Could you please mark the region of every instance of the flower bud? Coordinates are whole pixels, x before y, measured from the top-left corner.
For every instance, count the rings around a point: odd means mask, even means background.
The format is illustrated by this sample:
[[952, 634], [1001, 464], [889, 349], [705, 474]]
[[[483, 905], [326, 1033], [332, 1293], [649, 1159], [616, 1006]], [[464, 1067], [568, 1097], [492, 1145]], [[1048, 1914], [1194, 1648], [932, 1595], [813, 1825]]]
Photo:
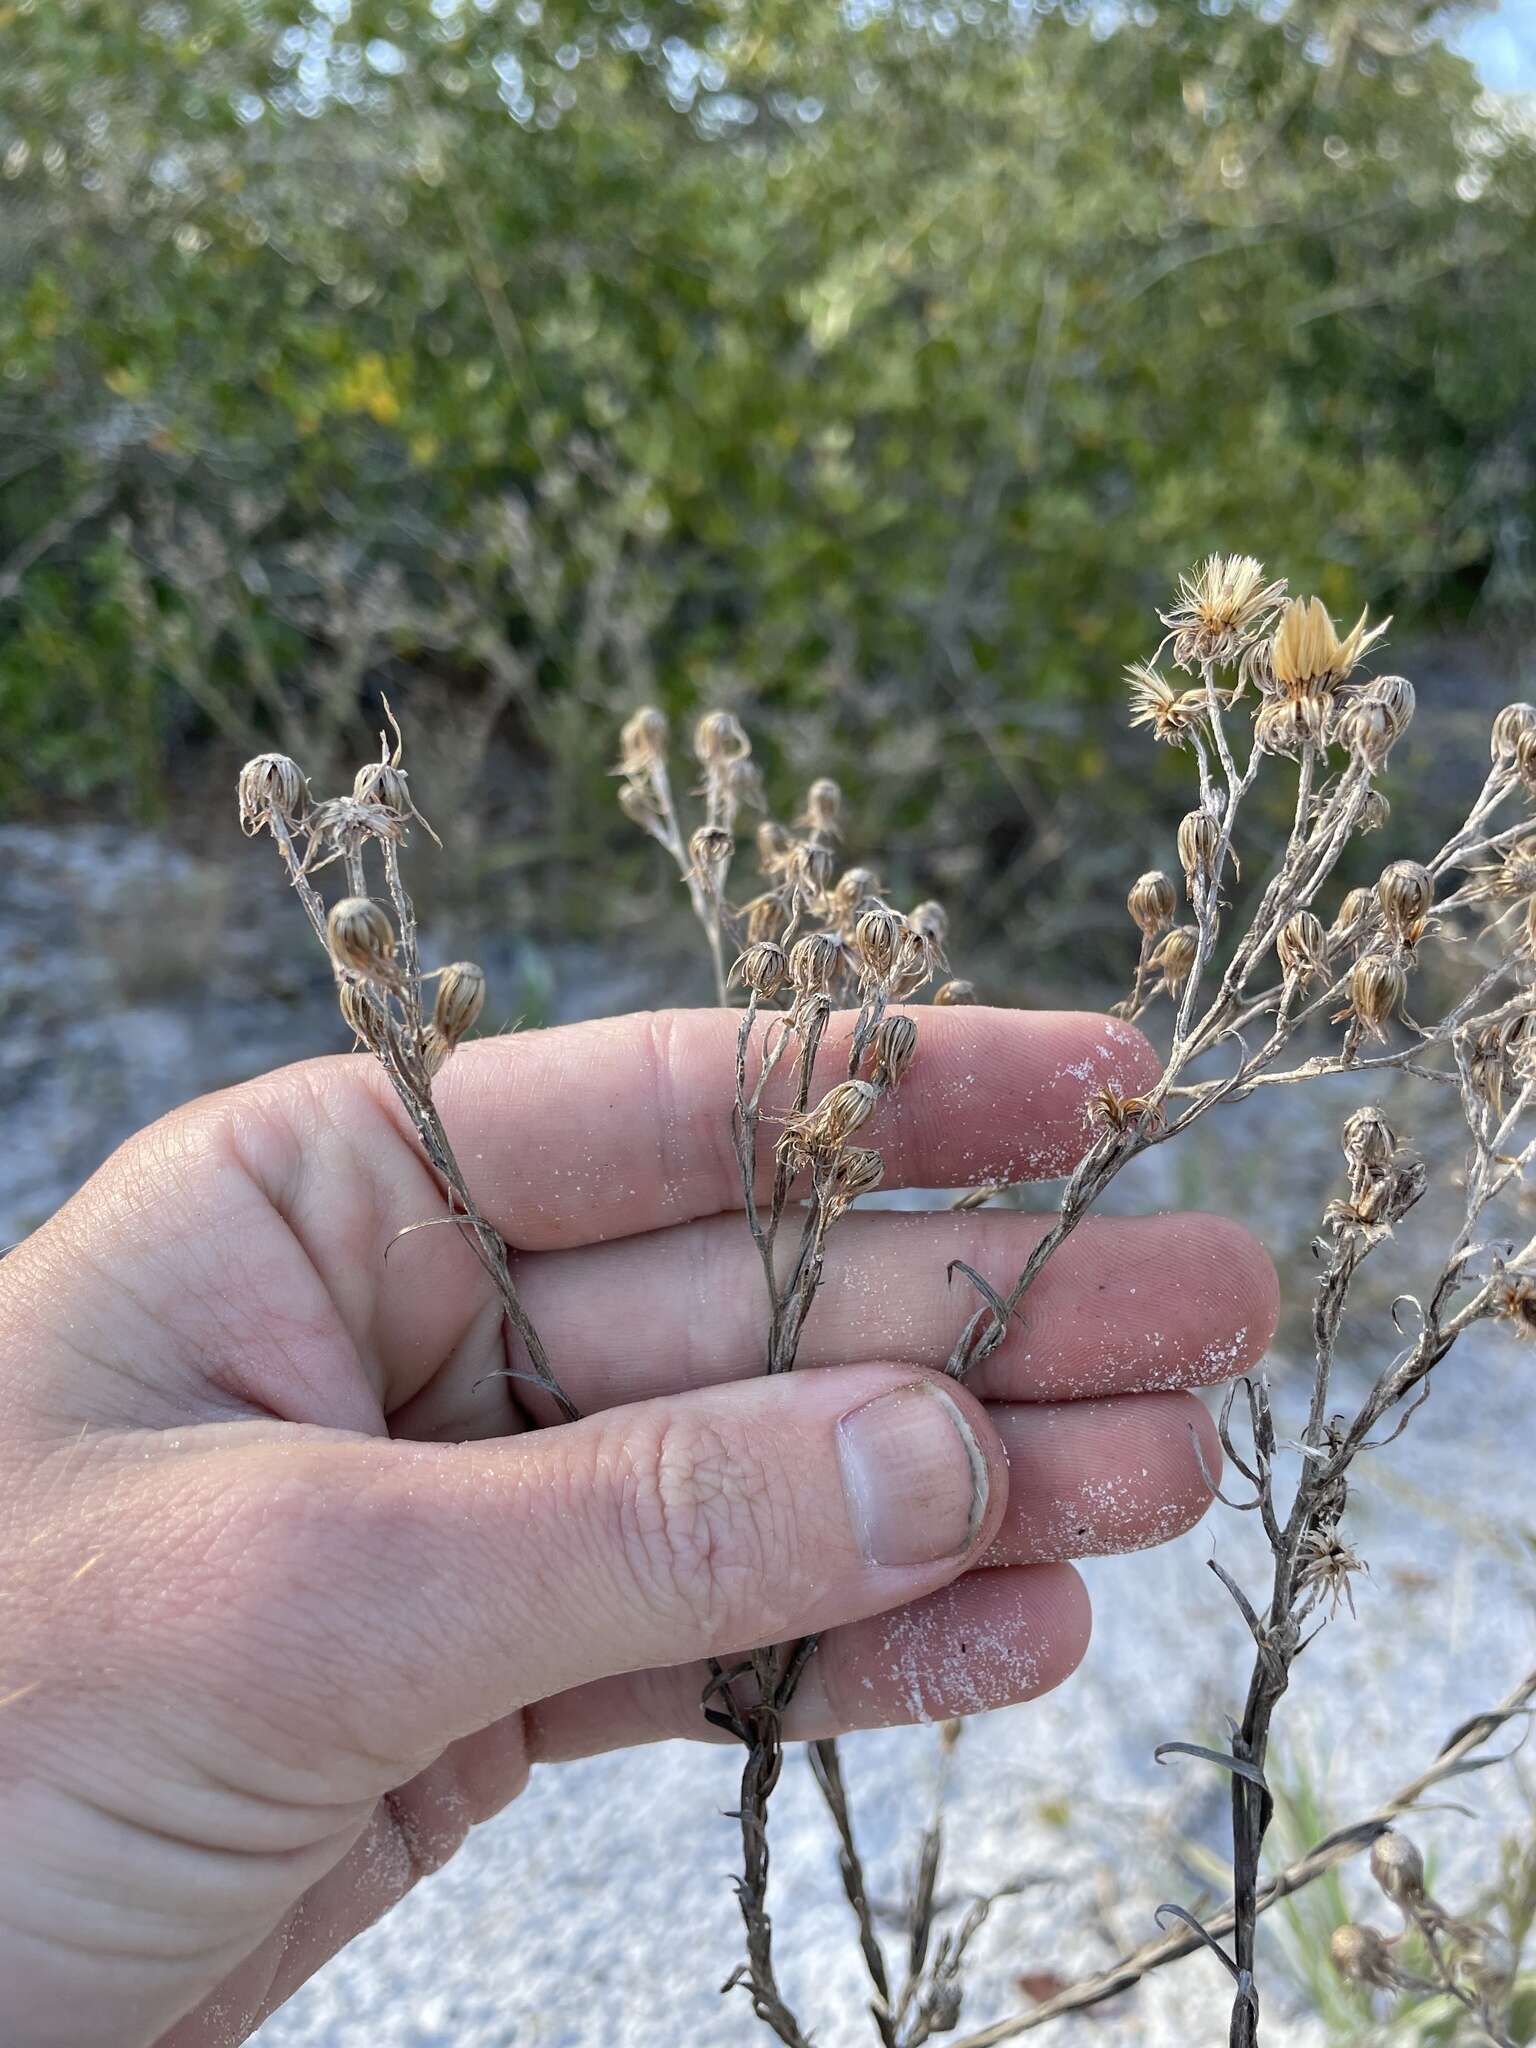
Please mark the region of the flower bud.
[[1405, 1909], [1419, 1905], [1425, 1897], [1425, 1875], [1422, 1857], [1414, 1842], [1390, 1827], [1377, 1837], [1371, 1848], [1369, 1863], [1371, 1874], [1383, 1893], [1393, 1904]]
[[1326, 935], [1320, 920], [1309, 911], [1299, 911], [1286, 921], [1276, 938], [1276, 955], [1285, 977], [1303, 982], [1326, 975]]
[[739, 720], [729, 711], [716, 710], [705, 713], [695, 729], [694, 748], [698, 760], [707, 767], [721, 767], [746, 757], [751, 751], [751, 743]]
[[1377, 884], [1377, 897], [1389, 924], [1404, 936], [1415, 938], [1422, 931], [1424, 920], [1434, 900], [1434, 882], [1427, 869], [1417, 862], [1401, 859], [1384, 870]]
[[256, 756], [244, 765], [236, 782], [241, 829], [251, 837], [273, 818], [291, 830], [297, 827], [307, 806], [308, 792], [304, 776], [293, 759], [279, 753], [267, 753]]
[[770, 940], [763, 940], [748, 946], [736, 962], [731, 977], [738, 980], [753, 993], [763, 1000], [771, 1000], [783, 985], [788, 975], [788, 959], [782, 947]]
[[908, 1069], [915, 1053], [918, 1034], [915, 1022], [902, 1014], [885, 1017], [877, 1031], [874, 1042], [874, 1078], [879, 1086], [895, 1087]]
[[899, 914], [882, 906], [877, 906], [865, 911], [859, 918], [855, 927], [854, 944], [866, 973], [874, 981], [884, 981], [891, 973], [905, 925]]
[[484, 1005], [486, 986], [483, 970], [474, 962], [457, 962], [445, 969], [439, 978], [431, 1023], [449, 1050], [457, 1045], [478, 1020]]
[[1175, 886], [1163, 872], [1153, 870], [1140, 876], [1127, 895], [1127, 908], [1133, 921], [1145, 936], [1152, 937], [1162, 932], [1171, 924], [1177, 905]]
[[1210, 880], [1221, 841], [1221, 829], [1216, 819], [1206, 810], [1194, 810], [1185, 815], [1178, 829], [1177, 847], [1187, 886], [1192, 894], [1197, 879]]
[[382, 760], [366, 764], [357, 771], [354, 781], [353, 796], [356, 802], [377, 805], [404, 817], [413, 813], [406, 772], [390, 760]]
[[790, 982], [799, 994], [824, 994], [828, 992], [842, 963], [843, 950], [837, 938], [830, 932], [806, 934], [794, 943], [788, 953], [788, 969]]
[[668, 722], [664, 714], [655, 706], [645, 706], [634, 712], [624, 723], [620, 737], [620, 772], [629, 775], [642, 775], [666, 757], [669, 734]]
[[1347, 1924], [1336, 1929], [1329, 1943], [1330, 1959], [1339, 1975], [1349, 1981], [1384, 1988], [1395, 1982], [1390, 1948], [1386, 1938], [1377, 1930], [1366, 1926]]
[[1394, 959], [1384, 953], [1369, 953], [1356, 962], [1350, 973], [1347, 986], [1349, 1007], [1358, 1023], [1375, 1038], [1386, 1038], [1385, 1026], [1404, 1000], [1406, 992], [1406, 978], [1402, 969]]
[[940, 1006], [958, 1006], [974, 1004], [977, 1000], [977, 992], [974, 982], [962, 979], [956, 979], [945, 983], [935, 991], [932, 999], [934, 1004]]
[[1161, 972], [1170, 990], [1181, 988], [1188, 979], [1198, 957], [1198, 933], [1192, 926], [1174, 927], [1164, 935], [1154, 950], [1149, 964]]
[[1490, 748], [1492, 760], [1496, 765], [1509, 766], [1515, 764], [1521, 740], [1529, 733], [1536, 732], [1536, 707], [1526, 702], [1514, 702], [1502, 708], [1493, 720]]
[[387, 915], [379, 905], [365, 897], [352, 897], [339, 900], [330, 911], [327, 922], [329, 944], [335, 959], [342, 965], [360, 974], [377, 976], [392, 969], [396, 943], [394, 931]]
[[1341, 1132], [1341, 1143], [1346, 1160], [1351, 1167], [1367, 1170], [1384, 1170], [1391, 1162], [1397, 1147], [1396, 1135], [1378, 1110], [1370, 1105], [1355, 1111], [1346, 1121]]

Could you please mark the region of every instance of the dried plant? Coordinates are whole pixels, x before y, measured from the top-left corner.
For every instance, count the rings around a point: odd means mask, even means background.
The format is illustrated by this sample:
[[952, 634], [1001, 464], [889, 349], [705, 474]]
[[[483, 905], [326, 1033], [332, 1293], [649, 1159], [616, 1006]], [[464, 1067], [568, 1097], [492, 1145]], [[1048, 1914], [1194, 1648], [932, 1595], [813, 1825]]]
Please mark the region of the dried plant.
[[[456, 962], [434, 975], [422, 973], [415, 912], [403, 881], [400, 853], [412, 823], [431, 831], [412, 800], [398, 732], [391, 719], [392, 735], [381, 736], [381, 758], [358, 769], [351, 795], [314, 801], [298, 764], [282, 754], [264, 753], [245, 764], [238, 781], [240, 824], [249, 837], [267, 830], [335, 975], [339, 1008], [356, 1041], [379, 1060], [447, 1197], [447, 1220], [463, 1233], [496, 1289], [507, 1322], [520, 1340], [532, 1374], [569, 1420], [578, 1413], [558, 1381], [513, 1281], [504, 1239], [478, 1209], [447, 1137], [432, 1094], [434, 1078], [479, 1017], [485, 994], [484, 976], [474, 963]], [[328, 907], [313, 878], [327, 868], [340, 868], [348, 891]], [[369, 892], [369, 862], [378, 862], [393, 915]]]
[[[1232, 1778], [1233, 1878], [1230, 1949], [1177, 1906], [1164, 1909], [1221, 1958], [1233, 1981], [1231, 2048], [1258, 2042], [1255, 1924], [1266, 1898], [1259, 1863], [1274, 1804], [1264, 1774], [1273, 1720], [1298, 1655], [1351, 1597], [1351, 1580], [1364, 1567], [1347, 1534], [1350, 1467], [1389, 1417], [1394, 1437], [1429, 1393], [1430, 1376], [1468, 1329], [1494, 1319], [1523, 1335], [1536, 1330], [1536, 1240], [1519, 1229], [1516, 1200], [1536, 1146], [1527, 1124], [1536, 1078], [1536, 832], [1525, 812], [1536, 786], [1536, 708], [1512, 704], [1493, 723], [1490, 771], [1459, 829], [1426, 860], [1390, 863], [1374, 886], [1325, 902], [1345, 852], [1388, 815], [1377, 781], [1416, 708], [1407, 679], [1359, 672], [1389, 624], [1360, 619], [1342, 636], [1318, 599], [1294, 598], [1251, 557], [1214, 557], [1180, 582], [1160, 649], [1129, 674], [1132, 722], [1192, 758], [1198, 793], [1175, 838], [1183, 891], [1162, 871], [1141, 875], [1127, 901], [1141, 944], [1122, 1018], [1169, 1025], [1157, 1084], [1136, 1099], [1101, 1090], [1055, 1217], [1006, 1295], [961, 1266], [982, 1301], [960, 1329], [946, 1369], [964, 1380], [995, 1350], [1042, 1270], [1128, 1164], [1259, 1089], [1338, 1075], [1406, 1074], [1456, 1101], [1469, 1139], [1459, 1227], [1424, 1284], [1393, 1311], [1405, 1341], [1343, 1412], [1334, 1361], [1359, 1274], [1425, 1192], [1427, 1169], [1370, 1103], [1343, 1125], [1344, 1184], [1322, 1212], [1312, 1316], [1315, 1361], [1296, 1484], [1284, 1499], [1275, 1472], [1281, 1441], [1266, 1378], [1245, 1379], [1222, 1411], [1220, 1440], [1250, 1496], [1226, 1505], [1259, 1515], [1273, 1557], [1271, 1584], [1256, 1602], [1215, 1562], [1254, 1644], [1247, 1697], [1225, 1752], [1177, 1741], [1159, 1749], [1219, 1764]], [[626, 724], [621, 765], [623, 808], [672, 854], [708, 940], [724, 1001], [726, 940], [740, 950], [729, 979], [744, 990], [731, 1115], [746, 1217], [765, 1271], [764, 1371], [789, 1371], [816, 1292], [828, 1228], [880, 1175], [880, 1157], [860, 1137], [921, 1040], [905, 1005], [941, 970], [945, 919], [935, 905], [901, 916], [863, 867], [836, 873], [842, 806], [834, 784], [815, 784], [797, 829], [764, 823], [757, 844], [767, 888], [737, 908], [728, 897], [737, 807], [760, 796], [745, 732], [729, 713], [710, 713], [697, 732], [706, 817], [685, 842], [668, 780], [665, 719], [646, 708]], [[781, 1720], [814, 1642], [759, 1650], [740, 1670], [715, 1671], [704, 1710], [747, 1746], [741, 1806], [746, 1983], [758, 2015], [792, 2048], [809, 2039], [776, 1984], [768, 1903], [767, 1807], [781, 1765]], [[835, 1744], [815, 1746], [815, 1775], [831, 1810], [883, 2048], [909, 2048], [958, 2021], [965, 1925], [941, 1944], [925, 1976], [936, 1872], [914, 1884], [907, 1988], [897, 1992], [875, 1928]], [[1237, 918], [1242, 809], [1261, 773], [1295, 776], [1290, 833]], [[812, 1069], [836, 1001], [856, 1010], [845, 1078], [812, 1105]], [[803, 1191], [798, 1240], [787, 1259], [776, 1255], [795, 1192]], [[1023, 2014], [971, 2038], [975, 2048], [1035, 2024]], [[1432, 983], [1423, 956], [1434, 942], [1446, 968]], [[933, 1000], [966, 1000], [969, 984], [948, 982]], [[1003, 1192], [991, 1186], [958, 1197], [972, 1208]], [[782, 1074], [788, 1101], [769, 1109], [768, 1088]], [[1447, 978], [1460, 992], [1434, 1004]]]

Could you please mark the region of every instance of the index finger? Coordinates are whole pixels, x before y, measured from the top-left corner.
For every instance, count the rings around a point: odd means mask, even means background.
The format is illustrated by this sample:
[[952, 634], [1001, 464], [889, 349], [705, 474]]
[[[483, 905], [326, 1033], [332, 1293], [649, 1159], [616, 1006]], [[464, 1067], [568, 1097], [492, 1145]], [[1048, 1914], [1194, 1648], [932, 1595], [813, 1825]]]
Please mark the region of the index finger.
[[[556, 1249], [644, 1232], [718, 1213], [741, 1202], [741, 1180], [731, 1132], [739, 1012], [661, 1011], [470, 1043], [457, 1052], [436, 1083], [435, 1096], [468, 1179], [489, 1220], [518, 1249]], [[859, 1138], [884, 1156], [886, 1185], [947, 1187], [1056, 1177], [1069, 1170], [1086, 1147], [1089, 1098], [1104, 1085], [1125, 1096], [1146, 1092], [1161, 1065], [1142, 1033], [1120, 1020], [1091, 1013], [924, 1007], [917, 1011], [918, 1050], [898, 1089], [884, 1098]], [[815, 1071], [811, 1101], [845, 1074], [853, 1017], [833, 1017]], [[783, 1111], [788, 1074], [765, 1095], [765, 1112]], [[768, 1167], [776, 1125], [766, 1121], [759, 1155]]]

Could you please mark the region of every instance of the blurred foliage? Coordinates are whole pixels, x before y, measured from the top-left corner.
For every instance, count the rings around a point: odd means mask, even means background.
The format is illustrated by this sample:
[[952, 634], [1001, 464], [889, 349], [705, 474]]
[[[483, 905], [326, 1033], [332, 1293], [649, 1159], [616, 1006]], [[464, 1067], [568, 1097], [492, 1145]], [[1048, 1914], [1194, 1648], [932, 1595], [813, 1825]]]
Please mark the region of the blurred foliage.
[[272, 738], [330, 777], [387, 693], [432, 745], [467, 816], [484, 748], [533, 765], [518, 857], [563, 853], [608, 829], [598, 778], [616, 716], [650, 694], [684, 714], [709, 697], [758, 706], [793, 765], [839, 769], [939, 887], [1062, 872], [1078, 857], [1069, 798], [1126, 805], [1117, 680], [1177, 570], [1211, 547], [1258, 551], [1335, 605], [1519, 629], [1534, 607], [1536, 136], [1442, 42], [1447, 10], [1401, 0], [1167, 0], [1164, 4], [742, 0], [0, 0], [0, 802], [19, 807], [64, 795], [154, 804], [187, 740]]

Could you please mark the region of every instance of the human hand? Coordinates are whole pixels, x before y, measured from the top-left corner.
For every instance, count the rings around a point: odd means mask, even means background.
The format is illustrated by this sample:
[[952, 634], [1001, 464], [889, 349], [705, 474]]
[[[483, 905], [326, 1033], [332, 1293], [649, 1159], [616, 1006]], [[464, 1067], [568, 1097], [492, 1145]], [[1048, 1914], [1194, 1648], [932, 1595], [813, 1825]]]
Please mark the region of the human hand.
[[[1269, 1261], [1244, 1231], [1211, 1216], [1086, 1222], [1051, 1263], [969, 1390], [937, 1374], [972, 1303], [944, 1270], [957, 1257], [1006, 1288], [1043, 1223], [1010, 1213], [853, 1214], [838, 1226], [795, 1374], [762, 1379], [762, 1273], [740, 1213], [729, 1127], [735, 1024], [719, 1012], [621, 1019], [463, 1047], [438, 1080], [438, 1101], [477, 1200], [512, 1245], [522, 1297], [584, 1419], [558, 1428], [538, 1387], [505, 1374], [502, 1316], [474, 1255], [450, 1227], [397, 1233], [442, 1211], [442, 1197], [378, 1068], [357, 1055], [296, 1066], [186, 1108], [131, 1141], [0, 1269], [0, 1813], [0, 2033], [10, 2048], [211, 2048], [236, 2041], [524, 1786], [531, 1765], [671, 1736], [711, 1737], [699, 1709], [706, 1657], [821, 1631], [788, 1722], [790, 1738], [1002, 1705], [1056, 1686], [1087, 1646], [1087, 1595], [1065, 1558], [1161, 1541], [1200, 1516], [1220, 1457], [1208, 1417], [1185, 1388], [1247, 1367], [1270, 1337], [1278, 1298]], [[925, 1009], [920, 1057], [871, 1130], [893, 1185], [937, 1186], [1060, 1172], [1083, 1145], [1085, 1097], [1102, 1081], [1138, 1093], [1157, 1067], [1135, 1032], [1088, 1016]]]

